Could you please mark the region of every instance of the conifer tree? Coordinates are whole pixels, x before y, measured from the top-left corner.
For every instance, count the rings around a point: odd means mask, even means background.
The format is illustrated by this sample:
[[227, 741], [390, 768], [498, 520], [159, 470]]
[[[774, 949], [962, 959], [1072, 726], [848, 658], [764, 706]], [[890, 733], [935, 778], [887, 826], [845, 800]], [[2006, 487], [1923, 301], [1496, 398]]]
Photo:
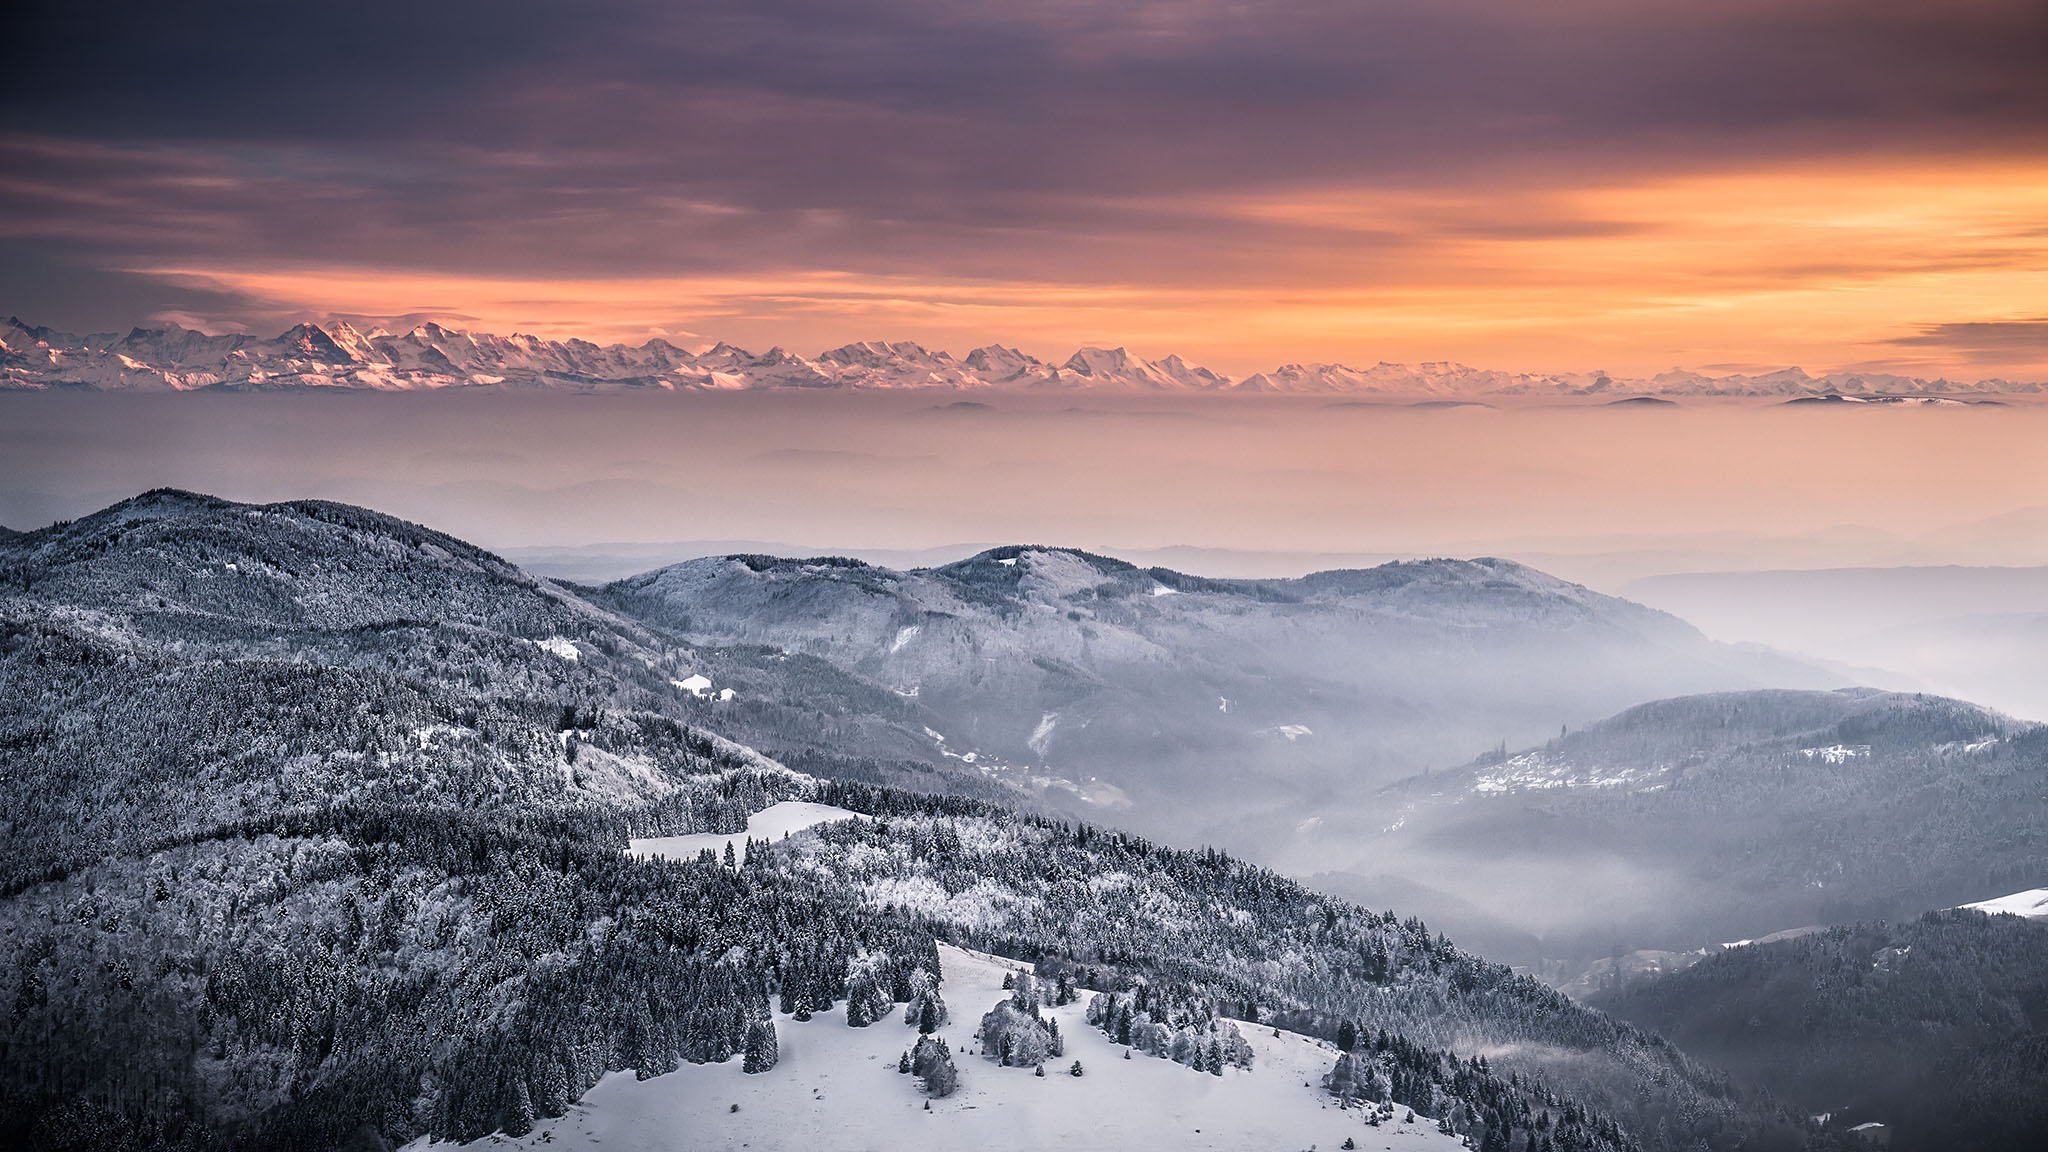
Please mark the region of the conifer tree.
[[778, 1060], [778, 1049], [775, 1029], [772, 1020], [755, 1020], [748, 1027], [742, 1071], [750, 1074], [766, 1072], [774, 1068]]

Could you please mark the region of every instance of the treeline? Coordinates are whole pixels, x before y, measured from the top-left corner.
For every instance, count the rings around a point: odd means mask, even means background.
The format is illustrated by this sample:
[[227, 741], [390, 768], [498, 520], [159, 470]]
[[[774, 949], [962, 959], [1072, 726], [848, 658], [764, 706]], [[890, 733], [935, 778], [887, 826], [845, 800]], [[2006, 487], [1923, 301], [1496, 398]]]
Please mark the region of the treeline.
[[1496, 1076], [1484, 1055], [1463, 1060], [1424, 1048], [1381, 1030], [1369, 1036], [1361, 1034], [1347, 1021], [1341, 1027], [1338, 1061], [1323, 1083], [1344, 1107], [1377, 1105], [1387, 1117], [1397, 1106], [1437, 1116], [1440, 1132], [1468, 1135], [1470, 1145], [1482, 1152], [1579, 1152], [1612, 1146], [1625, 1139], [1612, 1119], [1589, 1114], [1583, 1107], [1523, 1081], [1520, 1075]]

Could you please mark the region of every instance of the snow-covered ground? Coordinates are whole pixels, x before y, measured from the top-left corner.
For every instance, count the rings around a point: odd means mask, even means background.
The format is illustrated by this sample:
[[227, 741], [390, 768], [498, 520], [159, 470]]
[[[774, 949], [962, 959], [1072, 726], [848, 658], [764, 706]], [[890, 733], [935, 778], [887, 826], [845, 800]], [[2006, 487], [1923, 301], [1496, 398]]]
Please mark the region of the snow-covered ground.
[[[1196, 1149], [1336, 1150], [1350, 1136], [1360, 1149], [1450, 1151], [1464, 1146], [1423, 1118], [1368, 1127], [1363, 1110], [1339, 1110], [1318, 1085], [1337, 1055], [1326, 1043], [1240, 1023], [1256, 1055], [1252, 1071], [1230, 1068], [1220, 1077], [1139, 1053], [1123, 1060], [1124, 1049], [1086, 1024], [1084, 1002], [1053, 1009], [1067, 1052], [1038, 1079], [1029, 1068], [1005, 1068], [974, 1054], [973, 1034], [983, 1013], [1007, 995], [1000, 985], [1009, 963], [942, 945], [943, 990], [954, 1021], [939, 1032], [954, 1052], [961, 1083], [955, 1095], [927, 1103], [914, 1077], [896, 1071], [898, 1058], [918, 1036], [897, 1013], [862, 1030], [846, 1026], [843, 1007], [803, 1023], [777, 1016], [780, 1063], [768, 1074], [744, 1075], [738, 1057], [718, 1065], [690, 1065], [643, 1082], [624, 1072], [607, 1076], [562, 1118], [543, 1121], [523, 1139], [491, 1138], [494, 1143], [554, 1149], [806, 1150], [1068, 1149], [1107, 1152], [1184, 1152]], [[1075, 1079], [1066, 1069], [1078, 1058], [1085, 1074]]]
[[1606, 768], [1584, 765], [1545, 750], [1537, 750], [1514, 756], [1480, 773], [1470, 788], [1475, 793], [1499, 793], [1535, 790], [1629, 787], [1663, 774], [1666, 769], [1663, 765], [1628, 765]]
[[572, 641], [565, 637], [554, 636], [535, 642], [538, 647], [558, 657], [572, 662], [580, 660], [580, 651]]
[[2007, 913], [2034, 919], [2048, 919], [2048, 888], [2039, 888], [2020, 892], [1997, 898], [1964, 905], [1962, 907], [1992, 914]]
[[863, 818], [859, 813], [834, 806], [785, 800], [749, 817], [747, 832], [734, 834], [714, 833], [669, 837], [629, 839], [627, 852], [636, 856], [691, 860], [706, 848], [721, 857], [729, 842], [736, 854], [742, 852], [747, 839], [774, 841], [820, 824], [839, 820]]

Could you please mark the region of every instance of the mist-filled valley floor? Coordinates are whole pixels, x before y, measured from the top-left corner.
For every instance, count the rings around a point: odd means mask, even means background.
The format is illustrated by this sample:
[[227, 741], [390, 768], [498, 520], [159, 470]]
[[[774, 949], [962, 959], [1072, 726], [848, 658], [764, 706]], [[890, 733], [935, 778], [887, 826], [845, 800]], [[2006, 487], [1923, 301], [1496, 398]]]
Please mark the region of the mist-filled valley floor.
[[247, 504], [163, 489], [0, 541], [0, 1000], [0, 1126], [36, 1148], [336, 1148], [484, 1138], [769, 1147], [1050, 1141], [1079, 1146], [1473, 1146], [1488, 1150], [1857, 1148], [1878, 1123], [1896, 1148], [2027, 1148], [2038, 1140], [2048, 986], [2031, 899], [1943, 912], [2041, 887], [2048, 874], [2048, 728], [1965, 700], [1864, 686], [1836, 665], [1712, 640], [1683, 619], [1502, 559], [1401, 561], [1294, 577], [1222, 578], [1046, 544], [1005, 544], [909, 571], [838, 557], [711, 556], [607, 582], [547, 581], [461, 539], [347, 504]]

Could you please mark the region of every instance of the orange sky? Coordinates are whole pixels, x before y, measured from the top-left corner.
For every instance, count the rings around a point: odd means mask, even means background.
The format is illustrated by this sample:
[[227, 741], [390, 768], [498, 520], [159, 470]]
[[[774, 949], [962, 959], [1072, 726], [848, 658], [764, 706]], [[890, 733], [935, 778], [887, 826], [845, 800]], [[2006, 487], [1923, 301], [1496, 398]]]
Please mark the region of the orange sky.
[[252, 20], [237, 7], [109, 24], [74, 6], [37, 6], [16, 35], [41, 46], [0, 79], [0, 307], [60, 329], [107, 330], [165, 321], [270, 334], [295, 321], [339, 315], [607, 340], [666, 334], [812, 353], [854, 339], [911, 339], [958, 352], [996, 341], [1055, 358], [1086, 342], [1182, 356], [1238, 376], [1292, 361], [1455, 361], [1505, 370], [1881, 369], [1931, 377], [2048, 379], [2048, 6], [2028, 0], [1308, 0], [1044, 0], [997, 5], [791, 0], [594, 0], [592, 5], [364, 0]]
[[281, 313], [399, 316], [427, 313], [483, 330], [636, 342], [660, 333], [779, 344], [807, 353], [855, 338], [909, 338], [958, 351], [997, 341], [1051, 356], [1088, 342], [1121, 343], [1153, 356], [1176, 352], [1240, 375], [1298, 359], [1360, 363], [1449, 359], [1528, 370], [1654, 373], [1666, 368], [1875, 368], [1931, 377], [2048, 376], [2048, 351], [2038, 342], [1968, 346], [1927, 337], [1936, 325], [2039, 320], [2048, 314], [2048, 159], [1945, 157], [1807, 164], [1583, 186], [1418, 192], [1338, 187], [1168, 198], [1159, 211], [1251, 227], [1251, 243], [1267, 249], [1257, 272], [1204, 268], [1198, 259], [1151, 278], [1137, 265], [1114, 282], [913, 277], [824, 268], [717, 277], [519, 278], [341, 265], [294, 267], [185, 263], [136, 269], [258, 300]]

